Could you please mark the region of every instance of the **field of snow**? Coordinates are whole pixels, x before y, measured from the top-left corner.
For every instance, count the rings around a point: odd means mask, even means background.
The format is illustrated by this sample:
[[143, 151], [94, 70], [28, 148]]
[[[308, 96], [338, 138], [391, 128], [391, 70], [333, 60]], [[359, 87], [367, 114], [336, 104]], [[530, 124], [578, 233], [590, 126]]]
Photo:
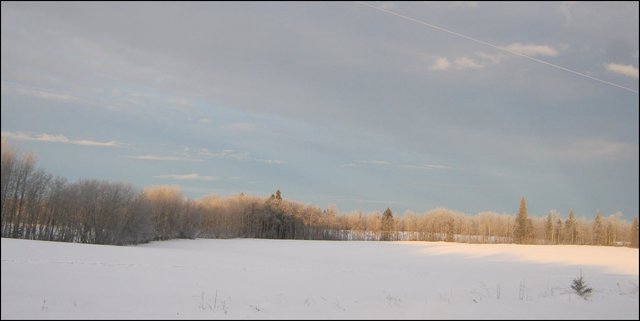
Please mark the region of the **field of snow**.
[[[214, 240], [175, 240], [123, 247], [6, 239], [1, 239], [1, 319], [288, 319], [584, 319], [639, 319], [638, 276], [638, 249], [583, 246], [491, 245], [427, 242], [304, 241], [248, 239]], [[570, 291], [571, 282], [581, 271], [593, 293], [587, 301]]]

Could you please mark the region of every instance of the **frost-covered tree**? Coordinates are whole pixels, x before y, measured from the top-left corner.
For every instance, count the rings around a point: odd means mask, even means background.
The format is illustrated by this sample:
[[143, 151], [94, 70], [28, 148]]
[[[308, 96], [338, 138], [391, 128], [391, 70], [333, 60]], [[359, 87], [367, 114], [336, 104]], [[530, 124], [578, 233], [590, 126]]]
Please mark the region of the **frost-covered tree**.
[[158, 240], [166, 240], [175, 238], [179, 236], [180, 221], [181, 215], [185, 205], [186, 200], [180, 188], [176, 186], [170, 186], [164, 185], [145, 188], [144, 192], [150, 203], [151, 209], [153, 214], [153, 218], [155, 230], [155, 238]]
[[[109, 244], [129, 244], [180, 237], [187, 238], [201, 237], [222, 238], [234, 237], [343, 240], [394, 240], [401, 239], [427, 241], [456, 241], [490, 243], [545, 241], [545, 243], [593, 244], [599, 237], [599, 229], [594, 229], [594, 221], [581, 218], [577, 220], [572, 210], [564, 226], [559, 214], [553, 211], [546, 218], [528, 217], [526, 202], [522, 197], [518, 216], [485, 212], [474, 216], [440, 207], [424, 213], [407, 212], [398, 218], [388, 209], [382, 214], [357, 211], [341, 214], [334, 206], [324, 210], [317, 207], [282, 199], [281, 191], [277, 191], [268, 199], [243, 194], [227, 197], [209, 196], [197, 201], [192, 201], [185, 197], [179, 189], [170, 186], [150, 187], [141, 192], [136, 190], [129, 184], [86, 179], [71, 183], [60, 177], [55, 177], [36, 167], [34, 157], [17, 151], [2, 140], [0, 192], [1, 204], [1, 233], [3, 237]], [[622, 241], [634, 247], [638, 247], [638, 223], [636, 217], [633, 224], [623, 220], [621, 213], [612, 215], [602, 222], [605, 245]]]
[[450, 216], [446, 218], [446, 227], [445, 231], [446, 231], [445, 241], [448, 242], [454, 242], [455, 240], [455, 220], [453, 216]]
[[638, 217], [634, 217], [631, 227], [631, 239], [630, 243], [631, 247], [636, 248], [640, 247], [639, 246], [639, 224]]

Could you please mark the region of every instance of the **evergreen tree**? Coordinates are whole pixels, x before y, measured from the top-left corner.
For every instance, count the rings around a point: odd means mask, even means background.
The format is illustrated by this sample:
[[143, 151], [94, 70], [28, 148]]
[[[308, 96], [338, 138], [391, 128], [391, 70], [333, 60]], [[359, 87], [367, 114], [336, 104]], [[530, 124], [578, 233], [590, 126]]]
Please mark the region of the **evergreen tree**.
[[631, 241], [630, 245], [634, 248], [638, 248], [639, 246], [639, 224], [638, 217], [634, 217], [632, 224], [631, 237]]
[[529, 234], [528, 227], [528, 221], [527, 212], [526, 201], [524, 197], [522, 197], [520, 202], [520, 206], [518, 214], [516, 218], [516, 224], [514, 232], [514, 239], [515, 243], [519, 244], [523, 244], [527, 242], [528, 234]]
[[601, 212], [597, 211], [592, 228], [593, 233], [593, 237], [592, 244], [597, 245], [604, 245], [604, 238], [605, 234], [603, 222], [603, 217]]
[[524, 243], [529, 244], [534, 243], [535, 239], [534, 229], [533, 224], [533, 220], [530, 218], [529, 217], [526, 221], [526, 225], [525, 234]]
[[575, 244], [577, 239], [577, 231], [576, 218], [574, 213], [573, 210], [570, 210], [569, 215], [565, 223], [566, 236], [565, 239], [568, 244]]
[[545, 224], [545, 240], [547, 244], [551, 244], [554, 242], [553, 219], [551, 213], [548, 213]]
[[562, 227], [563, 223], [561, 219], [559, 217], [556, 223], [554, 234], [555, 239], [555, 244], [560, 244], [562, 241]]
[[571, 287], [578, 295], [582, 297], [586, 300], [590, 294], [591, 294], [593, 289], [590, 287], [588, 287], [582, 276], [582, 271], [580, 271], [580, 277], [574, 279], [572, 284]]
[[394, 228], [394, 222], [392, 213], [389, 207], [384, 212], [382, 216], [381, 225], [382, 231], [382, 235], [381, 239], [386, 241], [391, 240], [391, 233]]
[[614, 227], [613, 223], [609, 220], [607, 223], [605, 230], [604, 243], [604, 245], [609, 245], [607, 246], [613, 245], [616, 240], [617, 233], [617, 229], [615, 228]]

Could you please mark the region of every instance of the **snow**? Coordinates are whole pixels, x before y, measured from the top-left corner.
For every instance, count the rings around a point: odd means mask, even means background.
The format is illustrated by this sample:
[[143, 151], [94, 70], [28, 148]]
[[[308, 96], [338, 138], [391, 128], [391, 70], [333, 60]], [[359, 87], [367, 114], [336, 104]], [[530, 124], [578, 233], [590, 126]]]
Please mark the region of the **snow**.
[[[219, 239], [175, 240], [123, 247], [9, 239], [3, 238], [1, 248], [1, 319], [353, 319], [638, 319], [638, 249], [588, 246], [560, 246], [426, 242], [309, 241], [246, 239]], [[581, 272], [594, 293], [587, 301], [571, 292], [570, 284]]]

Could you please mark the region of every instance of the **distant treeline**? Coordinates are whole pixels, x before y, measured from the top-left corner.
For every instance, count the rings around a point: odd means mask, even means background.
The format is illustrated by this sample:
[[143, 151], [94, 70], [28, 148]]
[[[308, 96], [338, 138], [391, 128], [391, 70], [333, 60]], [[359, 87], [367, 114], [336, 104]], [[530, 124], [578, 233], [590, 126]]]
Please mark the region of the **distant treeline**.
[[178, 238], [254, 238], [324, 240], [385, 240], [440, 241], [479, 243], [568, 244], [625, 246], [638, 247], [638, 217], [630, 223], [617, 214], [604, 217], [599, 211], [594, 219], [576, 218], [572, 211], [564, 221], [558, 212], [551, 212], [543, 217], [528, 217], [523, 197], [518, 215], [483, 212], [473, 216], [442, 208], [422, 213], [407, 211], [401, 215], [395, 215], [388, 209], [383, 212], [364, 213], [359, 211], [339, 214], [334, 206], [326, 209], [283, 199], [279, 190], [266, 199], [242, 194], [228, 197], [209, 196], [196, 200], [187, 199], [176, 186], [158, 186], [137, 190], [127, 183], [118, 183], [89, 179], [71, 183], [37, 168], [34, 157], [21, 154], [3, 141], [1, 172], [1, 237], [101, 244], [133, 244]]

